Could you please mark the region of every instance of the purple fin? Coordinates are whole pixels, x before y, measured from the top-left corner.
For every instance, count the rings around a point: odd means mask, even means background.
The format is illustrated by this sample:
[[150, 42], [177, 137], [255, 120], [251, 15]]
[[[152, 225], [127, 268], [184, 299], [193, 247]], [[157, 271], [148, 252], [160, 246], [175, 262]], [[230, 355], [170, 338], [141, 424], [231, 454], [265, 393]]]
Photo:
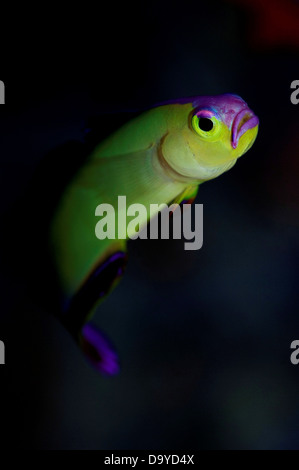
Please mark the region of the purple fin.
[[79, 290], [72, 298], [65, 307], [65, 311], [61, 318], [62, 323], [72, 335], [82, 351], [96, 370], [106, 375], [113, 375], [119, 372], [118, 356], [110, 342], [102, 332], [88, 321], [90, 315], [97, 303], [108, 295], [112, 289], [122, 276], [127, 262], [127, 254], [121, 251], [114, 253], [98, 266], [96, 267], [87, 280]]
[[81, 331], [80, 346], [89, 361], [97, 371], [107, 375], [114, 375], [118, 373], [120, 369], [118, 361], [118, 355], [108, 339], [105, 336], [98, 328], [88, 322], [83, 327]]

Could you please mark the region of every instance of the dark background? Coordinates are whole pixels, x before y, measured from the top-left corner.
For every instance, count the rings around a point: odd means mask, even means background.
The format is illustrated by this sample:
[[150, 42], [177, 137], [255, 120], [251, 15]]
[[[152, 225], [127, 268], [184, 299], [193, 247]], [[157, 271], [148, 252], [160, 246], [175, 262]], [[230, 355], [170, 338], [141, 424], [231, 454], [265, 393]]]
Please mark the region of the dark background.
[[[6, 85], [6, 104], [0, 108], [0, 177], [1, 233], [10, 233], [11, 227], [6, 215], [9, 210], [19, 228], [13, 242], [2, 242], [0, 322], [0, 338], [6, 345], [6, 366], [0, 366], [0, 420], [2, 435], [0, 446], [11, 449], [299, 449], [299, 367], [290, 363], [290, 343], [299, 337], [299, 291], [298, 286], [299, 228], [299, 136], [299, 106], [290, 104], [291, 82], [299, 78], [299, 7], [297, 1], [251, 2], [208, 1], [167, 2], [99, 4], [97, 10], [85, 3], [64, 13], [60, 6], [22, 11], [19, 7], [5, 34], [0, 77]], [[22, 194], [35, 169], [49, 151], [72, 139], [81, 139], [85, 120], [90, 116], [101, 112], [142, 108], [158, 102], [187, 96], [226, 93], [236, 93], [243, 97], [260, 118], [260, 131], [253, 148], [226, 174], [201, 186], [195, 202], [204, 204], [204, 245], [198, 252], [183, 251], [183, 241], [137, 241], [129, 243], [129, 263], [124, 279], [97, 312], [96, 323], [107, 332], [117, 346], [123, 364], [120, 375], [108, 379], [98, 375], [86, 362], [69, 335], [57, 321], [45, 312], [49, 298], [37, 302], [26, 297], [27, 284], [34, 290], [32, 273], [39, 276], [29, 262], [15, 261], [14, 250], [31, 253], [25, 240], [31, 228]], [[62, 157], [53, 167], [58, 177], [65, 165]], [[55, 172], [48, 176], [54, 189], [56, 183]]]

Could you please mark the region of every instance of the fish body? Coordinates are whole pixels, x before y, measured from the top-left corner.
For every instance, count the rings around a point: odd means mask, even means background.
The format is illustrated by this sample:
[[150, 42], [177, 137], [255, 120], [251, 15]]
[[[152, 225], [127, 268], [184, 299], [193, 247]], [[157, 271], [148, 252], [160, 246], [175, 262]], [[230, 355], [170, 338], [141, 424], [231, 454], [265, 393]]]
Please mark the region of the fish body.
[[[150, 205], [171, 204], [194, 199], [199, 185], [218, 176], [232, 167], [238, 158], [252, 146], [258, 131], [258, 119], [239, 96], [223, 95], [188, 98], [156, 106], [122, 126], [96, 146], [63, 193], [52, 221], [50, 231], [50, 247], [65, 301], [62, 307], [61, 319], [96, 368], [105, 373], [115, 373], [117, 369], [117, 357], [107, 339], [88, 322], [97, 305], [110, 291], [122, 274], [126, 263], [126, 240], [119, 235], [125, 231], [125, 238], [132, 236], [129, 226], [118, 226], [114, 238], [99, 240], [95, 235], [95, 209], [101, 204], [109, 204], [114, 208], [116, 220], [124, 220], [124, 209], [118, 207], [118, 196], [126, 196], [126, 205], [141, 204], [146, 208], [146, 214], [156, 215], [150, 211]], [[148, 216], [141, 221], [141, 226], [148, 222]]]

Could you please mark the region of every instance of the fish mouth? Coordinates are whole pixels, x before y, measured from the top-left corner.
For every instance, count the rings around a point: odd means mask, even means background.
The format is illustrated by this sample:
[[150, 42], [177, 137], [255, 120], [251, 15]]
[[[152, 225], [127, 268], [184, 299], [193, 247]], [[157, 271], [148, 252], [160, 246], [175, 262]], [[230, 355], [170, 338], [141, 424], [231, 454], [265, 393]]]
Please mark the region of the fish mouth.
[[240, 137], [246, 132], [250, 129], [255, 128], [259, 123], [259, 119], [250, 109], [246, 109], [239, 112], [235, 117], [232, 127], [232, 135], [231, 144], [234, 149], [237, 147]]

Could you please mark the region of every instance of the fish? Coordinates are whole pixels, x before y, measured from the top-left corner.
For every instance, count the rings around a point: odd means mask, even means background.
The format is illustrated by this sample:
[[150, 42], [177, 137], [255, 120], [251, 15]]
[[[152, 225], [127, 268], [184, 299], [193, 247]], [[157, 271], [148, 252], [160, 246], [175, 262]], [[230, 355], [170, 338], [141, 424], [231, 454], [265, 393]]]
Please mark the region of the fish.
[[[105, 239], [99, 240], [95, 235], [95, 209], [100, 204], [109, 204], [118, 212], [118, 195], [126, 196], [127, 205], [138, 203], [148, 208], [152, 204], [172, 204], [191, 203], [195, 198], [200, 184], [215, 178], [232, 168], [238, 159], [250, 149], [257, 136], [260, 121], [243, 99], [233, 93], [211, 96], [199, 96], [183, 98], [158, 104], [142, 112], [97, 143], [64, 190], [53, 214], [49, 231], [49, 248], [62, 294], [60, 320], [73, 337], [85, 356], [95, 369], [105, 375], [114, 375], [120, 371], [118, 354], [111, 341], [91, 320], [98, 306], [112, 291], [123, 276], [128, 259], [126, 238]], [[141, 225], [146, 225], [150, 220], [144, 219]]]

